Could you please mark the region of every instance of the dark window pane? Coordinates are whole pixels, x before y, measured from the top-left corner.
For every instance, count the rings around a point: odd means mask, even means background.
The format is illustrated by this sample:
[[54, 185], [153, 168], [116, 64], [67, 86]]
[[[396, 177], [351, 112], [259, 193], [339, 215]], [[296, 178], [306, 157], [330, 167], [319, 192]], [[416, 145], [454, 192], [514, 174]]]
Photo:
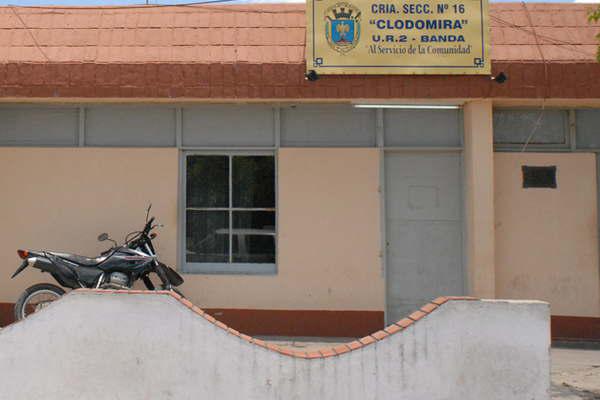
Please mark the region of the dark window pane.
[[522, 166], [523, 180], [523, 188], [557, 188], [556, 174], [557, 166]]
[[187, 207], [229, 207], [229, 161], [227, 156], [187, 156]]
[[233, 213], [233, 227], [232, 231], [233, 249], [233, 262], [250, 263], [275, 263], [275, 212], [253, 211], [240, 211]]
[[186, 258], [187, 262], [207, 263], [208, 262], [229, 262], [229, 217], [227, 211], [186, 211]]
[[275, 177], [274, 156], [233, 156], [233, 173], [232, 177], [233, 197], [233, 207], [256, 208], [273, 208], [275, 205]]

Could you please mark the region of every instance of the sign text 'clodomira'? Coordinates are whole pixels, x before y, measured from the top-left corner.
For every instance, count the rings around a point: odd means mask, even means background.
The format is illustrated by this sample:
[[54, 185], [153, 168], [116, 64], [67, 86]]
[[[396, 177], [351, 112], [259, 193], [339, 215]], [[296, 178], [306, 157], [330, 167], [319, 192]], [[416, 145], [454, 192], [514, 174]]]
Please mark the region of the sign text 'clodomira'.
[[488, 11], [487, 0], [384, 1], [350, 0], [308, 0], [307, 19], [307, 70], [314, 70], [321, 74], [490, 74]]

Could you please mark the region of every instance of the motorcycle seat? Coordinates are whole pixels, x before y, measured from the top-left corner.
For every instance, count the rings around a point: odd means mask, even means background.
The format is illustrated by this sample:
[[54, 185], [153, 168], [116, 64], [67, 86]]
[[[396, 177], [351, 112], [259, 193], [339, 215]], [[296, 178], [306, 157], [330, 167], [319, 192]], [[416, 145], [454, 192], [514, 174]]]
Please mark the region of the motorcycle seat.
[[51, 254], [62, 259], [76, 264], [85, 267], [91, 267], [96, 266], [104, 261], [107, 257], [100, 257], [92, 258], [78, 255], [74, 254], [62, 253], [56, 253], [52, 252]]

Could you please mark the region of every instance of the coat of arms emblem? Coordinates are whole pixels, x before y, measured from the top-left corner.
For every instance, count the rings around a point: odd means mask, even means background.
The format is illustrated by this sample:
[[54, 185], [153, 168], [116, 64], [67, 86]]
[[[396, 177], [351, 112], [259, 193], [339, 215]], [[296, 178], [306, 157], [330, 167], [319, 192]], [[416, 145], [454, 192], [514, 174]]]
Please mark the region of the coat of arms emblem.
[[327, 40], [331, 48], [340, 53], [344, 54], [356, 47], [360, 38], [360, 19], [361, 13], [359, 9], [351, 4], [345, 2], [341, 2], [329, 7], [325, 13], [325, 28]]

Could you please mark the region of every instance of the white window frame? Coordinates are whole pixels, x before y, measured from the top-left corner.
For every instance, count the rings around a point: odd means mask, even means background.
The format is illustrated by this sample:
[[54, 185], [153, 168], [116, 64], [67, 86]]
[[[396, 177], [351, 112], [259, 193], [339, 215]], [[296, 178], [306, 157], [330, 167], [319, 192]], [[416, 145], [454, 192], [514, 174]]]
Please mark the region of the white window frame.
[[[180, 214], [180, 247], [179, 252], [181, 271], [187, 274], [258, 275], [277, 275], [278, 241], [277, 183], [278, 177], [277, 155], [275, 151], [261, 150], [233, 151], [209, 150], [205, 151], [181, 151], [180, 174], [181, 178], [179, 191], [181, 195]], [[229, 251], [230, 263], [188, 263], [186, 257], [187, 231], [186, 233], [187, 223], [186, 216], [188, 208], [187, 203], [187, 157], [192, 156], [227, 156], [229, 160], [229, 206], [221, 208], [216, 207], [202, 208], [191, 207], [195, 210], [229, 211], [229, 226], [231, 228], [233, 211], [269, 211], [275, 213], [275, 263], [241, 263], [231, 262], [233, 241], [231, 229], [229, 235]], [[234, 156], [272, 156], [275, 164], [275, 178], [274, 187], [276, 195], [274, 208], [246, 208], [232, 207], [232, 175], [231, 164]]]

